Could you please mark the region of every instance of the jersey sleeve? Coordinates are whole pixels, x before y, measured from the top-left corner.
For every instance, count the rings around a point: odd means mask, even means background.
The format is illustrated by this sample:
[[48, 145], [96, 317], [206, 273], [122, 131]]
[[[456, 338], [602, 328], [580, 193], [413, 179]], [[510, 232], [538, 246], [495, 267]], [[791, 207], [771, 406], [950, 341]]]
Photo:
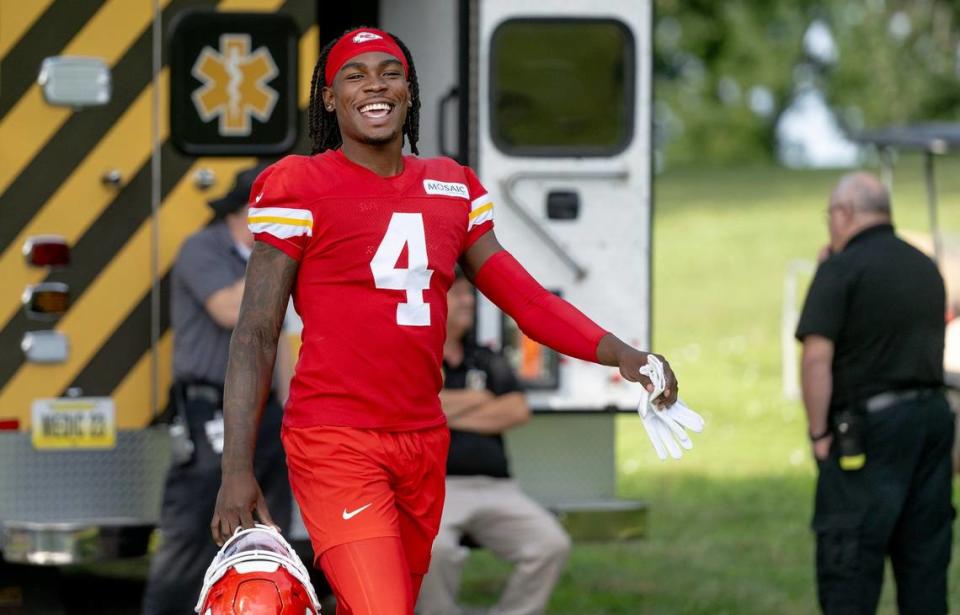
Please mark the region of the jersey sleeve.
[[266, 243], [282, 251], [295, 260], [300, 261], [308, 243], [313, 234], [313, 212], [301, 203], [292, 185], [291, 170], [282, 167], [279, 163], [264, 170], [255, 181], [251, 190], [250, 201], [251, 205], [248, 211], [248, 225], [256, 240]]
[[470, 210], [468, 218], [467, 236], [464, 246], [464, 251], [472, 245], [482, 235], [494, 227], [494, 206], [492, 200], [472, 169], [464, 167], [470, 199]]

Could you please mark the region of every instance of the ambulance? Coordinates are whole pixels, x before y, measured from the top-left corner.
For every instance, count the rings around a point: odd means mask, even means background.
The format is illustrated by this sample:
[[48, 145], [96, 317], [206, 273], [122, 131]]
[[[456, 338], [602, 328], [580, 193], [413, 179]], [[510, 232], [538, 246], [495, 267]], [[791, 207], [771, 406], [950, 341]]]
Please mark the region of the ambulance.
[[[169, 427], [156, 421], [166, 406], [171, 377], [170, 270], [182, 240], [212, 220], [206, 203], [226, 193], [237, 171], [287, 153], [309, 153], [305, 122], [312, 70], [322, 46], [353, 25], [378, 26], [395, 34], [411, 47], [421, 85], [420, 155], [447, 155], [475, 168], [494, 200], [498, 239], [545, 285], [626, 341], [646, 349], [650, 343], [651, 163], [651, 1], [640, 0], [0, 0], [0, 551], [7, 564], [56, 566], [144, 555], [158, 519], [171, 442]], [[532, 422], [507, 436], [513, 469], [524, 488], [563, 518], [577, 537], [635, 536], [642, 532], [644, 504], [617, 499], [615, 459], [616, 417], [635, 410], [638, 386], [622, 381], [614, 369], [558, 356], [525, 338], [493, 305], [479, 301], [478, 341], [503, 350], [520, 373], [535, 413]]]

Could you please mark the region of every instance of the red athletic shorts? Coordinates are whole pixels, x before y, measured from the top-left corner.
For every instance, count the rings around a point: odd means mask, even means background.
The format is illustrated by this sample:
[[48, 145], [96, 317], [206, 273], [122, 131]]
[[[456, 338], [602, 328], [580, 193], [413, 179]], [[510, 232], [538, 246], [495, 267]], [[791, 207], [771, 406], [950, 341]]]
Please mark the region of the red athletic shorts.
[[425, 574], [429, 565], [432, 544], [438, 531], [444, 501], [445, 469], [450, 437], [446, 426], [416, 431], [393, 432], [330, 426], [283, 427], [282, 440], [286, 452], [291, 486], [313, 545], [315, 562], [319, 566], [320, 557], [327, 550], [340, 544], [378, 537], [393, 536], [401, 539], [411, 574]]

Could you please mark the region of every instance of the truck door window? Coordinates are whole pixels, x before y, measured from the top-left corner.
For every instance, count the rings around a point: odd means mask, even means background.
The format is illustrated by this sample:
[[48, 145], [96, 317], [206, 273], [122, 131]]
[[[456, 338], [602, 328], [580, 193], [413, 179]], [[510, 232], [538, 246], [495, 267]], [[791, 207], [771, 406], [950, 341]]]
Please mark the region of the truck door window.
[[496, 28], [491, 41], [490, 107], [492, 139], [500, 150], [509, 155], [526, 156], [610, 156], [626, 148], [633, 134], [635, 44], [630, 29], [620, 21], [609, 19], [524, 19], [507, 20]]

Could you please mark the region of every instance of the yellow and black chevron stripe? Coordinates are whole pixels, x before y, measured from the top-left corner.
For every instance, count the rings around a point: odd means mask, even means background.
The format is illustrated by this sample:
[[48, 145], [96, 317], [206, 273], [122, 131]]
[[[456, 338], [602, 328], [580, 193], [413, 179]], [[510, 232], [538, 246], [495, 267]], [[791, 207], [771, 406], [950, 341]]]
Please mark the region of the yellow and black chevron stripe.
[[[308, 102], [310, 76], [319, 46], [314, 0], [0, 0], [0, 290], [0, 418], [19, 419], [22, 429], [28, 429], [32, 399], [59, 396], [76, 386], [86, 395], [112, 395], [116, 404], [119, 429], [142, 428], [165, 403], [170, 377], [172, 339], [169, 329], [169, 272], [182, 240], [210, 221], [210, 210], [204, 203], [228, 191], [236, 172], [255, 163], [253, 158], [191, 158], [180, 155], [169, 143], [167, 49], [162, 50], [162, 72], [152, 79], [154, 18], [160, 18], [165, 42], [167, 27], [179, 12], [195, 8], [214, 8], [221, 11], [279, 11], [291, 15], [300, 29], [299, 99], [302, 111]], [[111, 65], [114, 95], [107, 105], [76, 111], [46, 104], [35, 80], [42, 59], [58, 55], [96, 56]], [[43, 281], [63, 281], [70, 285], [72, 307], [54, 326], [71, 341], [67, 362], [50, 366], [26, 363], [19, 347], [24, 332], [43, 327], [27, 319], [20, 308], [20, 296], [25, 286]], [[57, 272], [26, 267], [20, 251], [27, 237], [42, 234], [62, 234], [72, 247], [72, 265]], [[160, 204], [157, 216], [151, 214], [151, 157], [154, 141], [161, 151]], [[193, 178], [200, 169], [212, 170], [217, 180], [212, 189], [200, 191]], [[118, 170], [124, 179], [118, 188], [100, 181], [107, 170]], [[153, 280], [159, 280], [159, 313], [153, 313]], [[158, 320], [160, 337], [152, 340], [151, 329]]]

